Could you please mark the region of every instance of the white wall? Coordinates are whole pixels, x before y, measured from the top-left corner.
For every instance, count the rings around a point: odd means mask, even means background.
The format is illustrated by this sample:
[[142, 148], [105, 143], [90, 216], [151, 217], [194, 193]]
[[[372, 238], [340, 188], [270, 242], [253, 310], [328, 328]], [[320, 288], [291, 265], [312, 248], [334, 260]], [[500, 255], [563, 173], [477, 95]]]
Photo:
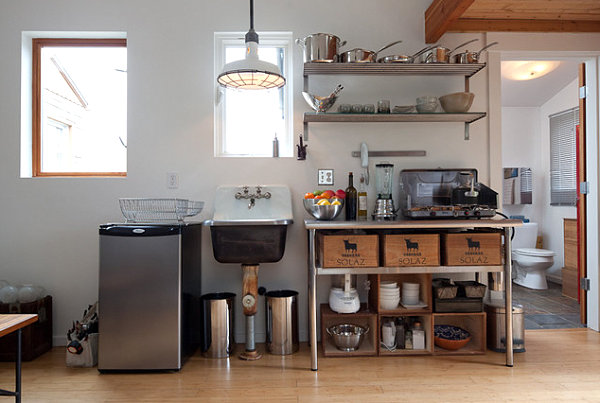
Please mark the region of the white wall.
[[[544, 248], [554, 251], [556, 254], [554, 264], [548, 271], [548, 276], [552, 278], [561, 278], [561, 269], [564, 265], [564, 245], [563, 218], [577, 218], [577, 211], [576, 207], [559, 206], [550, 206], [550, 188], [549, 175], [544, 176], [543, 190], [544, 188], [544, 210], [539, 232], [544, 238]], [[549, 172], [550, 168], [550, 163], [549, 159], [550, 151], [549, 116], [555, 113], [567, 110], [578, 106], [579, 102], [578, 95], [578, 80], [576, 79], [560, 91], [553, 97], [540, 107], [540, 116], [539, 114], [541, 132], [543, 164], [545, 172]]]

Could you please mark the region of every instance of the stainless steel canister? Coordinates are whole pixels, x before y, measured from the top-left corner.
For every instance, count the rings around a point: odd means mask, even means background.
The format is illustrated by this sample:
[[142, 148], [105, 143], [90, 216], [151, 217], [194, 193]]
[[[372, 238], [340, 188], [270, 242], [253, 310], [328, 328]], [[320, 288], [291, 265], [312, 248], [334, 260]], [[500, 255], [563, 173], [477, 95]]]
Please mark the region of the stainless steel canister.
[[270, 353], [280, 355], [289, 355], [299, 350], [298, 323], [297, 300], [298, 292], [290, 290], [281, 290], [279, 291], [270, 291], [265, 294], [266, 308], [266, 334], [267, 338], [266, 343], [267, 349]]
[[211, 358], [223, 358], [228, 357], [233, 353], [234, 343], [234, 300], [236, 293], [216, 293], [206, 294], [201, 297], [203, 329], [202, 332], [201, 350], [204, 356]]
[[312, 34], [302, 39], [295, 39], [297, 44], [303, 47], [304, 53], [304, 62], [336, 62], [339, 48], [345, 45], [347, 41], [341, 41], [340, 38], [334, 35], [326, 33], [315, 33], [317, 34]]
[[[492, 350], [498, 352], [506, 352], [505, 308], [503, 302], [498, 304], [486, 304], [485, 309], [487, 316], [487, 347]], [[513, 320], [513, 352], [525, 352], [524, 327], [524, 317], [522, 305], [514, 305], [512, 310]]]

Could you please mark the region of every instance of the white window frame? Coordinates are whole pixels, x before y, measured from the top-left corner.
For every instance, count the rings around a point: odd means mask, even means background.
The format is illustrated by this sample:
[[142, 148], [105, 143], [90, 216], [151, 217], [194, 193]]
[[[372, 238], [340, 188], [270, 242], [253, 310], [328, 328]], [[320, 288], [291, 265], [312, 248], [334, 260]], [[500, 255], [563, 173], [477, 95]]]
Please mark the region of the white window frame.
[[[259, 32], [259, 56], [261, 47], [282, 47], [284, 51], [284, 59], [283, 74], [286, 79], [286, 84], [283, 88], [284, 121], [285, 133], [278, 133], [279, 147], [279, 157], [293, 157], [293, 104], [292, 100], [293, 90], [292, 82], [293, 72], [292, 65], [293, 43], [293, 36], [291, 32]], [[215, 54], [214, 75], [215, 95], [214, 118], [214, 157], [263, 157], [267, 155], [241, 154], [232, 154], [224, 152], [224, 120], [225, 112], [224, 103], [225, 90], [217, 83], [216, 78], [221, 72], [225, 63], [225, 47], [229, 45], [244, 45], [245, 32], [215, 32], [214, 37]]]

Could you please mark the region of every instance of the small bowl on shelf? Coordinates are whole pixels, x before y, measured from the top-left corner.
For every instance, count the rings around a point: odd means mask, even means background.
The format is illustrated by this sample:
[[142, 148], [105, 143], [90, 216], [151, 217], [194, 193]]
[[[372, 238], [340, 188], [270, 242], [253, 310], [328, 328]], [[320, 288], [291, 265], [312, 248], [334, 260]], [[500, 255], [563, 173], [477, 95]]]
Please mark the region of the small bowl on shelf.
[[457, 326], [447, 325], [434, 325], [434, 342], [436, 346], [453, 351], [464, 347], [471, 340], [471, 336], [468, 331]]
[[339, 216], [343, 209], [344, 205], [344, 199], [333, 199], [340, 202], [340, 204], [318, 205], [319, 200], [324, 200], [322, 199], [303, 199], [303, 204], [306, 211], [317, 220], [333, 220]]
[[331, 336], [336, 347], [340, 350], [348, 352], [357, 350], [362, 342], [364, 335], [370, 331], [368, 326], [363, 327], [355, 324], [338, 324], [330, 327], [326, 329], [327, 333]]

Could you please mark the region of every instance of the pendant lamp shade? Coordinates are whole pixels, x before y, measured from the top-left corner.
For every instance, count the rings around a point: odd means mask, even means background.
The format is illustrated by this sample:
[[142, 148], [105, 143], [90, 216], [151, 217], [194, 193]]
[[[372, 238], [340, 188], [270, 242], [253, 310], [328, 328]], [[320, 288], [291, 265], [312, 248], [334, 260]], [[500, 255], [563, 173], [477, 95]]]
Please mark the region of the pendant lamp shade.
[[232, 88], [254, 90], [277, 88], [283, 87], [286, 81], [277, 65], [265, 61], [261, 61], [258, 57], [258, 34], [254, 31], [253, 22], [253, 0], [250, 0], [250, 29], [245, 37], [246, 49], [246, 55], [245, 59], [232, 62], [225, 65], [222, 73], [218, 76], [217, 80], [219, 84], [227, 88]]

